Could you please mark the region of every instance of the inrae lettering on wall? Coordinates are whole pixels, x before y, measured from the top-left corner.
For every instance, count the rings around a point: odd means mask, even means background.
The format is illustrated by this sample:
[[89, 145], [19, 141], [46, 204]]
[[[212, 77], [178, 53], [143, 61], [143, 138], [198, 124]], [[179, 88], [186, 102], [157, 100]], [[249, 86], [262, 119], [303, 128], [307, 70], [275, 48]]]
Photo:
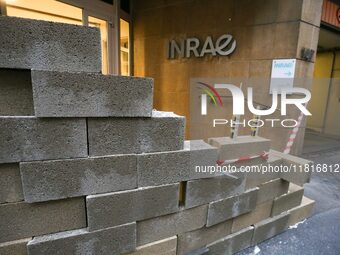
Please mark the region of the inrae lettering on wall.
[[167, 53], [168, 59], [183, 58], [189, 58], [193, 56], [196, 57], [203, 57], [206, 55], [218, 56], [217, 55], [223, 56], [227, 56], [231, 54], [235, 51], [236, 47], [236, 40], [229, 34], [222, 35], [214, 42], [212, 37], [208, 36], [203, 43], [199, 39], [194, 37], [181, 40], [170, 40], [167, 46]]

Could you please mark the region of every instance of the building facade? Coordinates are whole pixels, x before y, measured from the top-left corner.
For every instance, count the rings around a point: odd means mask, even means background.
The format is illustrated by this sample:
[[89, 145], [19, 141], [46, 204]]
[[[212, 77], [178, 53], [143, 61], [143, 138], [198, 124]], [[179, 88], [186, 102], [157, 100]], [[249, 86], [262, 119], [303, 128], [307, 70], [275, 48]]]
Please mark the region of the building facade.
[[[264, 109], [271, 106], [272, 100], [270, 90], [273, 60], [290, 59], [295, 60], [294, 87], [301, 87], [312, 91], [312, 98], [308, 106], [313, 116], [303, 120], [293, 147], [293, 153], [299, 154], [302, 148], [304, 133], [306, 127], [332, 135], [340, 135], [340, 127], [336, 117], [340, 115], [340, 91], [338, 81], [340, 64], [339, 53], [340, 40], [339, 31], [339, 2], [332, 0], [252, 0], [141, 0], [129, 1], [107, 0], [103, 1], [77, 0], [47, 1], [9, 0], [1, 0], [2, 13], [8, 15], [97, 27], [101, 30], [102, 46], [102, 73], [142, 76], [154, 78], [154, 108], [165, 111], [171, 111], [187, 117], [186, 130], [187, 138], [194, 139], [216, 136], [229, 136], [231, 131], [228, 127], [206, 128], [202, 129], [194, 120], [200, 113], [197, 107], [193, 110], [192, 105], [198, 103], [191, 98], [190, 86], [195, 79], [217, 79], [241, 86], [244, 93], [249, 86], [254, 90], [254, 102]], [[285, 148], [292, 128], [278, 126], [274, 128], [264, 127], [259, 129], [259, 134], [272, 140], [272, 147], [281, 151]], [[214, 45], [219, 38], [226, 34], [231, 35], [235, 47], [228, 55], [202, 54], [205, 42], [209, 45], [209, 39]], [[183, 57], [178, 55], [169, 58], [169, 46], [173, 40], [177, 45], [195, 37], [194, 43], [198, 42], [197, 52], [193, 51]], [[232, 119], [232, 100], [227, 93], [223, 99], [224, 108], [219, 110], [226, 119]], [[300, 112], [296, 107], [289, 107], [287, 117], [298, 120]], [[248, 127], [240, 127], [239, 134], [250, 134], [252, 130]], [[283, 120], [279, 109], [268, 117]], [[246, 111], [244, 118], [253, 118], [252, 113]], [[177, 54], [181, 49], [174, 48]]]

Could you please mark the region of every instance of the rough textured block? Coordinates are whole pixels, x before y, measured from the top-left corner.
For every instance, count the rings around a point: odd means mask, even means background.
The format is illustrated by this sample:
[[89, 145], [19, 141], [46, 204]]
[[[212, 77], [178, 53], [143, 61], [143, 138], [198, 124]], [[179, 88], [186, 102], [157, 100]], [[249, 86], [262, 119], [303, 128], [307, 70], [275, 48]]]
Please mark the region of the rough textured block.
[[193, 231], [178, 235], [177, 255], [183, 255], [189, 253], [189, 252], [198, 250], [206, 245], [224, 237], [231, 233], [232, 221], [230, 220], [225, 222], [215, 225], [211, 227], [206, 227]]
[[232, 228], [232, 232], [234, 233], [239, 231], [244, 228], [248, 227], [268, 218], [271, 216], [271, 213], [273, 202], [272, 200], [261, 204], [256, 205], [255, 209], [252, 211], [246, 214], [241, 215], [233, 219]]
[[131, 253], [125, 254], [128, 255], [176, 255], [177, 243], [177, 236], [174, 236], [169, 238], [158, 241], [141, 246], [137, 247], [135, 251]]
[[249, 227], [247, 228], [242, 230], [236, 233], [234, 233], [207, 246], [208, 249], [210, 254], [218, 255], [219, 254], [227, 255], [231, 255], [239, 251], [249, 247], [251, 246], [252, 237], [253, 235], [254, 229], [253, 227]]
[[40, 119], [33, 117], [0, 117], [0, 128], [1, 132], [0, 139], [0, 163], [7, 163], [23, 161], [40, 160], [80, 157], [87, 157], [87, 146], [86, 123], [85, 119], [78, 118], [76, 119], [71, 118], [67, 119]]
[[292, 183], [291, 183], [289, 187], [289, 192], [274, 199], [274, 201], [272, 211], [272, 216], [275, 216], [292, 208], [300, 205], [303, 197], [304, 191], [303, 187], [298, 186]]
[[184, 146], [185, 149], [190, 150], [190, 157], [189, 161], [190, 165], [190, 168], [193, 173], [191, 173], [191, 179], [198, 178], [210, 177], [213, 176], [209, 173], [205, 173], [204, 171], [197, 171], [199, 166], [201, 170], [206, 170], [204, 169], [210, 166], [215, 166], [218, 156], [218, 150], [214, 147], [208, 144], [202, 140], [191, 140], [189, 141], [185, 141]]
[[313, 210], [314, 204], [315, 206], [315, 201], [310, 199], [304, 196], [300, 205], [288, 211], [290, 215], [289, 217], [288, 226], [294, 225], [295, 224], [311, 216]]
[[163, 112], [153, 111], [152, 118], [90, 118], [88, 122], [89, 148], [90, 155], [100, 156], [105, 155], [135, 153], [139, 153], [180, 150], [183, 149], [184, 141], [184, 132], [185, 118], [169, 112]]
[[185, 207], [189, 208], [200, 205], [205, 204], [225, 198], [238, 194], [243, 192], [245, 187], [245, 182], [243, 178], [227, 175], [218, 177], [190, 181], [188, 181], [186, 186]]
[[35, 116], [40, 117], [108, 117], [112, 116], [117, 117], [151, 117], [153, 102], [153, 80], [149, 78], [109, 75], [105, 75], [94, 73], [74, 73], [62, 72], [40, 71], [32, 71], [32, 82]]
[[137, 231], [138, 235], [137, 240], [137, 245], [142, 245], [165, 238], [175, 235], [190, 231], [201, 228], [206, 224], [208, 207], [207, 205], [197, 207], [186, 210], [182, 210], [176, 213], [167, 215], [138, 222], [137, 223]]
[[20, 167], [22, 179], [25, 201], [28, 202], [36, 202], [61, 199], [70, 197], [74, 197], [122, 190], [133, 189], [137, 187], [137, 161], [135, 155], [116, 155], [112, 156], [62, 160], [42, 161], [26, 162], [20, 163]]
[[207, 221], [207, 227], [211, 226], [216, 224], [227, 220], [248, 212], [252, 211], [256, 206], [257, 198], [258, 188], [254, 188], [256, 189], [249, 190], [243, 194], [224, 199], [213, 202], [209, 204], [209, 207]]
[[[280, 178], [281, 174], [280, 171], [275, 172], [270, 170], [270, 168], [282, 166], [282, 159], [271, 154], [270, 154], [267, 162], [263, 164], [261, 164], [261, 168], [264, 172], [260, 172], [250, 171], [246, 173], [246, 189], [248, 189], [256, 187], [263, 183], [265, 183], [272, 180]], [[265, 166], [269, 170], [265, 172], [265, 168]]]
[[88, 255], [97, 254], [106, 255], [119, 254], [132, 251], [136, 248], [136, 223], [130, 223], [128, 224], [122, 225], [93, 232], [89, 232], [85, 229], [74, 230], [72, 231], [62, 232], [44, 236], [36, 237], [28, 243], [28, 255], [45, 255], [49, 254], [60, 255], [68, 254], [77, 255]]
[[87, 213], [89, 230], [94, 230], [118, 225], [130, 222], [137, 221], [172, 213], [178, 211], [179, 184], [172, 184], [170, 185], [166, 185], [155, 187], [143, 188], [127, 191], [88, 196], [86, 199], [87, 203]]
[[22, 201], [24, 199], [23, 194], [21, 180], [20, 176], [19, 165], [17, 164], [0, 164], [0, 203], [5, 203]]
[[0, 204], [0, 242], [5, 242], [39, 235], [74, 229], [86, 227], [85, 202], [83, 198], [77, 198], [73, 199], [63, 200], [44, 203], [28, 204], [24, 202], [4, 204]]
[[257, 204], [260, 204], [266, 202], [282, 195], [288, 192], [289, 186], [289, 182], [280, 179], [277, 179], [270, 181], [263, 184], [259, 185], [259, 191], [258, 193]]
[[27, 250], [26, 246], [27, 244], [31, 239], [32, 238], [29, 238], [25, 239], [18, 240], [2, 243], [0, 243], [0, 255], [27, 255]]
[[190, 180], [194, 179], [211, 177], [212, 175], [209, 173], [196, 172], [195, 169], [196, 165], [201, 166], [212, 166], [216, 165], [217, 155], [217, 150], [201, 140], [197, 140], [193, 141], [185, 141], [184, 150], [165, 152], [144, 154], [138, 155], [138, 186], [152, 186], [177, 182]]
[[0, 69], [0, 116], [30, 116], [34, 115], [33, 100], [30, 71], [28, 70]]
[[302, 186], [310, 181], [311, 173], [313, 171], [306, 172], [305, 170], [304, 172], [305, 166], [310, 166], [306, 169], [310, 169], [310, 167], [313, 163], [314, 162], [308, 160], [291, 155], [272, 150], [270, 150], [270, 153], [278, 157], [282, 158], [283, 164], [284, 165], [289, 167], [291, 171], [287, 172], [282, 172], [280, 177], [285, 180], [292, 183]]
[[238, 136], [235, 140], [228, 137], [221, 137], [211, 138], [208, 140], [211, 145], [219, 149], [219, 160], [237, 159], [241, 157], [257, 155], [262, 153], [265, 151], [269, 152], [270, 144], [270, 140], [261, 137], [243, 136]]
[[286, 230], [289, 218], [289, 214], [285, 213], [274, 217], [273, 218], [269, 218], [254, 225], [254, 233], [252, 241], [252, 244], [255, 245], [280, 233]]
[[0, 34], [2, 35], [0, 39], [0, 67], [5, 68], [28, 69], [33, 69], [63, 71], [101, 72], [101, 55], [100, 32], [97, 28], [34, 20], [2, 16], [0, 18]]

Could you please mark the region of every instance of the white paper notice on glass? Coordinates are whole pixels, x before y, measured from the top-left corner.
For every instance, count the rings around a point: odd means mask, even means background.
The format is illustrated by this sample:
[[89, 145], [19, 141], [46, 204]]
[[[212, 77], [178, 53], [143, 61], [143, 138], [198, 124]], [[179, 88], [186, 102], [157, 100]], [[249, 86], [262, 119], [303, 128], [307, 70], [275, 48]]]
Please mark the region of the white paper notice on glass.
[[296, 59], [274, 59], [272, 62], [271, 78], [270, 87], [270, 95], [274, 89], [278, 91], [279, 94], [283, 88], [286, 89], [292, 88], [294, 83], [295, 71], [296, 63]]

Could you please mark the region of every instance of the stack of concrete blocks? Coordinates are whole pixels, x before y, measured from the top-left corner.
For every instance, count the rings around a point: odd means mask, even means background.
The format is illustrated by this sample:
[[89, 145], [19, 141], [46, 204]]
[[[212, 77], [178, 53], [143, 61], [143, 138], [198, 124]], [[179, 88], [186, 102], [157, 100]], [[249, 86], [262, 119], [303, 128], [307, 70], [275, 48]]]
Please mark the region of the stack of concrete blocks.
[[[269, 150], [270, 141], [259, 137], [213, 138], [209, 144], [202, 141], [184, 141], [184, 118], [171, 113], [152, 111], [153, 80], [146, 78], [101, 75], [101, 57], [99, 29], [92, 28], [0, 16], [0, 133], [0, 255], [36, 255], [73, 254], [77, 255], [114, 254], [146, 255], [205, 254], [231, 254], [269, 238], [308, 216], [314, 203], [304, 197], [302, 185], [309, 177], [302, 173], [298, 177], [297, 185], [290, 184], [295, 182], [294, 176], [277, 174], [256, 177], [246, 174], [221, 174], [215, 176], [203, 171], [196, 171], [196, 166], [204, 167], [215, 166], [217, 159], [232, 159]], [[303, 160], [271, 151], [270, 161], [276, 164], [304, 164]], [[235, 165], [268, 164], [267, 160], [261, 158]]]

